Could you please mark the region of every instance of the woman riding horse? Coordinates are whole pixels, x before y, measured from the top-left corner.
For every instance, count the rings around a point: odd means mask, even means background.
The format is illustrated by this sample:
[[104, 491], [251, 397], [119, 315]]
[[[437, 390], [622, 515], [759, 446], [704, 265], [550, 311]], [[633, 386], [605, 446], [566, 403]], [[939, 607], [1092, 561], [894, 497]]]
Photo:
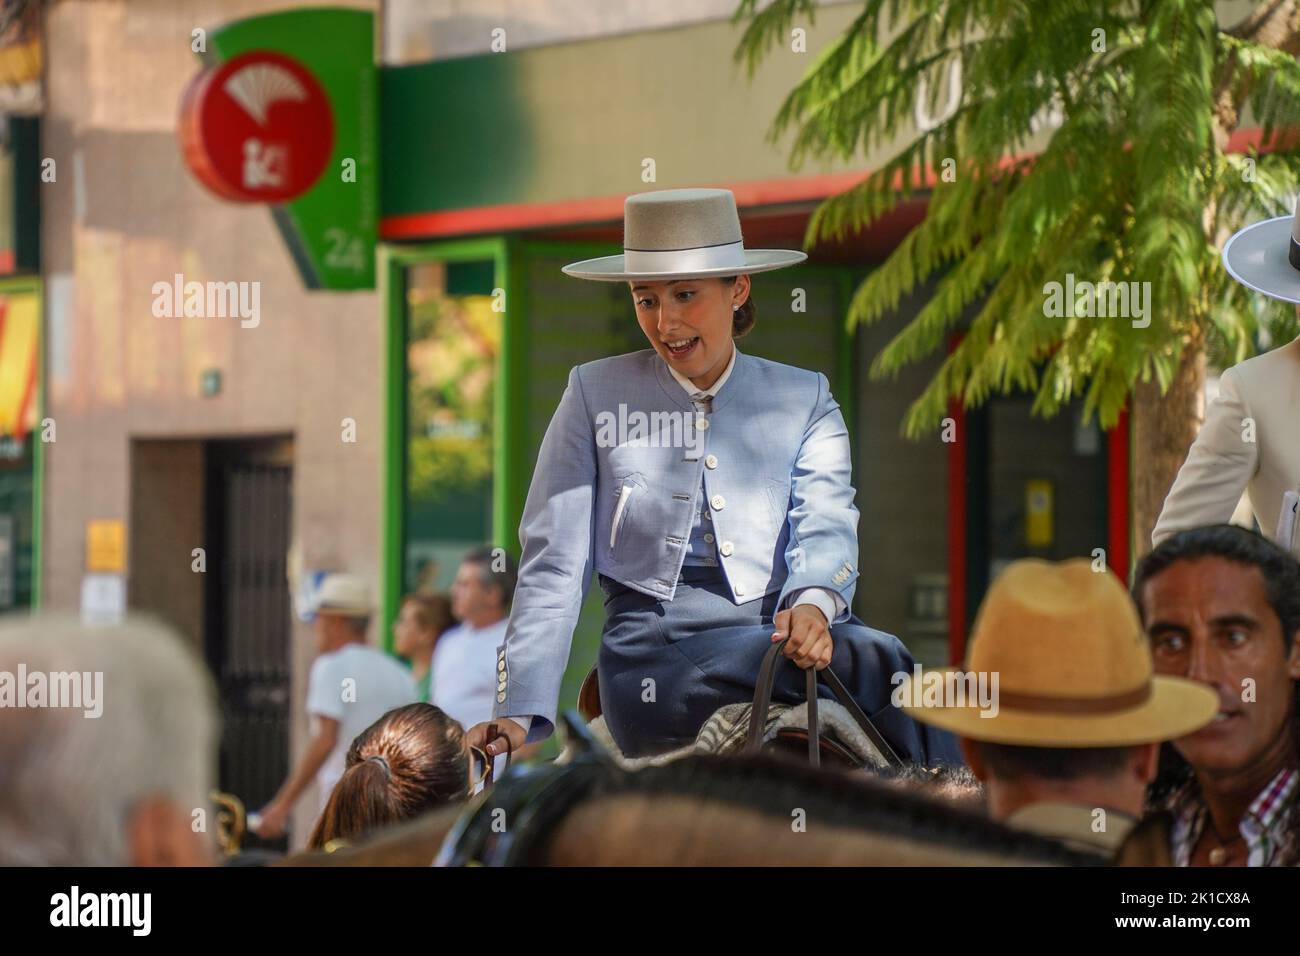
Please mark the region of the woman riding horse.
[[[522, 559], [506, 637], [497, 654], [496, 727], [517, 747], [550, 735], [573, 633], [593, 570], [598, 572], [607, 614], [598, 661], [601, 706], [611, 735], [626, 755], [637, 756], [680, 747], [722, 705], [750, 700], [768, 643], [788, 637], [784, 652], [799, 668], [831, 666], [904, 761], [961, 763], [954, 739], [944, 731], [923, 727], [890, 704], [891, 676], [912, 671], [914, 660], [897, 638], [867, 627], [849, 611], [858, 572], [857, 522], [847, 428], [824, 375], [742, 354], [733, 343], [754, 325], [750, 275], [796, 264], [806, 258], [800, 251], [744, 249], [734, 195], [724, 189], [675, 189], [636, 194], [625, 200], [625, 253], [566, 265], [563, 272], [582, 279], [628, 282], [637, 318], [651, 348], [574, 367], [542, 444], [520, 527]], [[793, 703], [802, 700], [802, 674], [783, 668], [772, 699]], [[487, 742], [487, 723], [470, 730], [470, 742], [504, 753], [505, 741]]]

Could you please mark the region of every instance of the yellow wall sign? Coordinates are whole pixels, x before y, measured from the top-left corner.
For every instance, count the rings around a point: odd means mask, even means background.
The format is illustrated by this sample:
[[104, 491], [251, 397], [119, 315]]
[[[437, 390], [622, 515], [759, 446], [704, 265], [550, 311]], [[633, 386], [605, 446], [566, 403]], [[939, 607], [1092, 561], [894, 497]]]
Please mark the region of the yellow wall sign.
[[125, 568], [125, 523], [119, 519], [88, 520], [86, 528], [86, 570], [90, 572], [123, 572]]
[[1047, 548], [1052, 545], [1054, 536], [1054, 510], [1053, 506], [1054, 488], [1050, 480], [1034, 479], [1027, 481], [1025, 487], [1026, 494], [1025, 505], [1026, 509], [1025, 528], [1026, 545], [1035, 548]]
[[31, 293], [0, 293], [0, 435], [21, 439], [36, 426], [36, 404], [40, 326], [40, 308], [38, 296]]

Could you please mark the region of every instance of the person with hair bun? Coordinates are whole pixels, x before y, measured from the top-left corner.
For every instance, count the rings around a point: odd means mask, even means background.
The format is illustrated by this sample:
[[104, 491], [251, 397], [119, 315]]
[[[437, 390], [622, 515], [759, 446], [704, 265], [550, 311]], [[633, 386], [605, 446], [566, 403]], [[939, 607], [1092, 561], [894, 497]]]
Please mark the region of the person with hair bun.
[[391, 710], [356, 737], [347, 753], [344, 773], [335, 786], [309, 840], [308, 848], [319, 850], [338, 840], [353, 842], [371, 831], [411, 818], [444, 805], [465, 800], [473, 787], [471, 758], [462, 727], [433, 704], [415, 703]]

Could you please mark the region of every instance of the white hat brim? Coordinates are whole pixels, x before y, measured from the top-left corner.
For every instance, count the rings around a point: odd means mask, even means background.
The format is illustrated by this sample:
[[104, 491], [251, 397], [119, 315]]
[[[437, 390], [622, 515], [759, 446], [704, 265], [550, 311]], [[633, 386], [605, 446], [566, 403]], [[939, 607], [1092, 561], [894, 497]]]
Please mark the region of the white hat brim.
[[1283, 216], [1253, 224], [1237, 232], [1225, 243], [1222, 253], [1222, 260], [1227, 271], [1237, 282], [1260, 294], [1292, 304], [1300, 304], [1300, 272], [1290, 264], [1288, 256], [1293, 216]]
[[798, 264], [806, 260], [807, 254], [801, 251], [774, 249], [745, 249], [743, 266], [728, 266], [703, 270], [688, 270], [646, 273], [625, 271], [624, 254], [582, 260], [563, 266], [561, 271], [565, 274], [577, 278], [601, 281], [618, 281], [642, 279], [648, 281], [656, 281], [691, 278], [723, 277], [742, 273], [747, 274], [764, 272]]

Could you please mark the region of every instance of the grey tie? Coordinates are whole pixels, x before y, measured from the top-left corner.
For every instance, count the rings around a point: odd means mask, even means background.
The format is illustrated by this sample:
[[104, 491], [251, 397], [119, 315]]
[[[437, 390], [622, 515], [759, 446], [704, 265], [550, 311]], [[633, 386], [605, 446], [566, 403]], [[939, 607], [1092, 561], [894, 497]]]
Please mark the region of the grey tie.
[[701, 456], [701, 450], [703, 446], [703, 433], [700, 429], [706, 428], [708, 424], [706, 418], [712, 410], [712, 396], [702, 392], [696, 392], [689, 397], [696, 411], [696, 420], [693, 424], [693, 434], [687, 441], [686, 449], [684, 453], [684, 461], [697, 461]]
[[[689, 397], [698, 414], [707, 415], [711, 413], [712, 409], [713, 396], [703, 392], [697, 392]], [[715, 567], [719, 564], [716, 555], [716, 544], [705, 546], [706, 550], [704, 554], [700, 556], [702, 563]], [[707, 497], [702, 486], [701, 490], [704, 500], [701, 506], [701, 515], [704, 521], [711, 523], [711, 519], [708, 515]], [[698, 444], [693, 454], [688, 454], [688, 458], [698, 460], [700, 448]]]

